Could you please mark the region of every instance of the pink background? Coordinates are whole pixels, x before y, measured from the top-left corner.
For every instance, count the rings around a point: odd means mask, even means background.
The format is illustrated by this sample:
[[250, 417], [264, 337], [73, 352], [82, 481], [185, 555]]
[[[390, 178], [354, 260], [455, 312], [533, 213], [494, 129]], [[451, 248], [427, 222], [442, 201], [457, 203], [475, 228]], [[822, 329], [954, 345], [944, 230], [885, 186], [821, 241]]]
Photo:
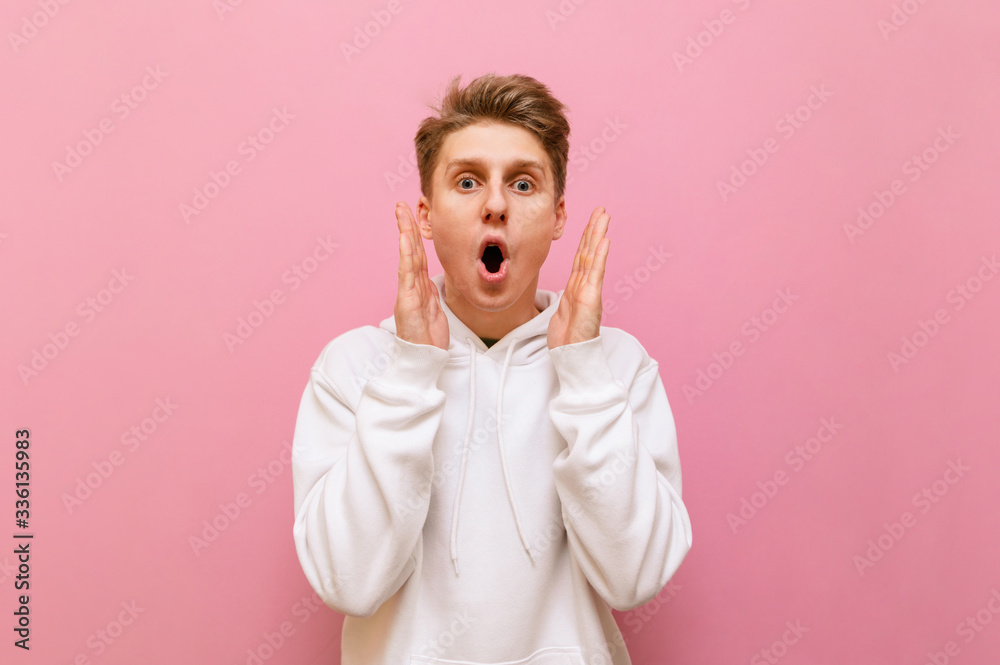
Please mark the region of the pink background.
[[[286, 451], [308, 370], [327, 340], [391, 314], [396, 284], [395, 200], [416, 204], [419, 178], [408, 167], [416, 127], [453, 74], [527, 73], [548, 84], [571, 109], [570, 226], [542, 269], [541, 288], [563, 289], [580, 232], [594, 207], [604, 204], [612, 215], [604, 324], [633, 332], [656, 360], [675, 414], [695, 546], [657, 601], [617, 617], [635, 663], [927, 663], [995, 664], [1000, 645], [1000, 537], [997, 435], [1000, 285], [988, 263], [1000, 252], [1000, 55], [996, 43], [1000, 6], [987, 0], [796, 3], [721, 0], [701, 3], [446, 2], [346, 3], [242, 1], [223, 14], [211, 0], [149, 3], [12, 0], [1, 11], [4, 144], [0, 268], [3, 327], [0, 428], [3, 662], [247, 664], [254, 650], [276, 665], [338, 663], [341, 614], [313, 605], [291, 541], [292, 489]], [[31, 430], [31, 652], [14, 649], [14, 432]], [[277, 289], [279, 297], [247, 339], [229, 349], [227, 336]], [[235, 171], [196, 216], [181, 213], [230, 161]], [[59, 175], [53, 165], [82, 142], [80, 164]], [[191, 544], [213, 520], [225, 527], [199, 549]], [[825, 418], [840, 427], [826, 443], [813, 440]], [[74, 505], [65, 503], [88, 478], [98, 486]], [[882, 215], [856, 229], [859, 205]], [[320, 237], [337, 248], [312, 260]], [[42, 369], [22, 379], [37, 350]], [[341, 46], [356, 39], [362, 47], [348, 57]], [[243, 143], [261, 133], [261, 151]]]

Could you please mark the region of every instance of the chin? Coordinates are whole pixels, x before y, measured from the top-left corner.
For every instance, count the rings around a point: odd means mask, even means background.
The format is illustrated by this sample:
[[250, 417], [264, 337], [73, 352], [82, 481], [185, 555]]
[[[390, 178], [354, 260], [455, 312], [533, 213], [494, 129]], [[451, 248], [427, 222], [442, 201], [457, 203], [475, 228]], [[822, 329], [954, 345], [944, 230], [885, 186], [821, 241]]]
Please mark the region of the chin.
[[510, 308], [516, 300], [505, 288], [503, 293], [491, 294], [485, 294], [480, 291], [474, 293], [472, 298], [466, 298], [470, 303], [478, 309], [492, 313], [501, 312]]
[[523, 289], [513, 280], [505, 280], [502, 284], [494, 286], [483, 283], [478, 274], [473, 274], [467, 284], [467, 288], [461, 290], [464, 299], [479, 310], [492, 313], [501, 312], [508, 309], [514, 305]]

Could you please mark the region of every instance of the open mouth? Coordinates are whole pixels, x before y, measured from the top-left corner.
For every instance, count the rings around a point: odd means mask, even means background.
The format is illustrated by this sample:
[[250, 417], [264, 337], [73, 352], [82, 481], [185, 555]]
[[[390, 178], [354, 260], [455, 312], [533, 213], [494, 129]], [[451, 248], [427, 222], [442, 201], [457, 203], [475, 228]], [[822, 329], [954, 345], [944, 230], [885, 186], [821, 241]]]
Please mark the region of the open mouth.
[[495, 244], [487, 244], [482, 255], [481, 259], [486, 268], [489, 273], [497, 273], [500, 269], [501, 264], [504, 259], [501, 248]]

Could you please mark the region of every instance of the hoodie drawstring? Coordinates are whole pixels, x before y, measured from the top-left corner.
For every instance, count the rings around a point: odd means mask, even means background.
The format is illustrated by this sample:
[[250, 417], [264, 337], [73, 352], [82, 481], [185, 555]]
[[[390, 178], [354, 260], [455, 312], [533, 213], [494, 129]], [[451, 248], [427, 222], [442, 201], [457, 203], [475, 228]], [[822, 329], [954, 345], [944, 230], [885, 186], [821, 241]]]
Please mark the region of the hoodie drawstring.
[[[457, 547], [459, 510], [474, 419], [475, 403], [477, 353], [472, 339], [467, 339], [470, 351], [470, 401], [467, 431], [464, 443], [458, 490], [453, 512], [451, 540], [451, 556], [457, 576], [458, 573], [458, 560]], [[521, 525], [507, 470], [502, 431], [502, 400], [506, 375], [514, 347], [519, 340], [514, 337], [508, 347], [501, 374], [497, 398], [497, 409], [498, 443], [507, 495], [512, 509], [517, 530], [522, 543], [531, 561], [535, 564], [534, 557]]]
[[497, 398], [498, 426], [498, 440], [503, 472], [508, 496], [514, 516], [516, 527], [524, 547], [533, 565], [535, 561], [528, 542], [523, 532], [519, 518], [508, 475], [502, 433], [502, 400], [506, 373], [513, 349], [518, 339], [514, 338], [509, 346], [501, 375]]
[[474, 344], [471, 339], [467, 339], [470, 351], [470, 402], [466, 436], [463, 446], [463, 452], [458, 490], [454, 507], [451, 532], [451, 556], [455, 569], [456, 575], [458, 575], [458, 564], [457, 545], [459, 510], [466, 469], [466, 465], [474, 420], [475, 406], [475, 396], [477, 355], [475, 351]]

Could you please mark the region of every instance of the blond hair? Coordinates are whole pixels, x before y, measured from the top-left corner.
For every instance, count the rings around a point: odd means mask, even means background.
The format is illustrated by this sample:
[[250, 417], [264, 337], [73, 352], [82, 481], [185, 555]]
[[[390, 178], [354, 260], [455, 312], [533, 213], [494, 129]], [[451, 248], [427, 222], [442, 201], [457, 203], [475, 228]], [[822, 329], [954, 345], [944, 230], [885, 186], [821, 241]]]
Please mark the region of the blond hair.
[[553, 96], [547, 86], [529, 76], [517, 74], [502, 76], [489, 73], [475, 79], [464, 88], [459, 87], [460, 75], [453, 78], [438, 107], [431, 107], [439, 116], [425, 118], [420, 124], [414, 139], [422, 194], [431, 199], [433, 173], [444, 141], [450, 133], [479, 122], [502, 122], [521, 127], [533, 133], [540, 141], [552, 164], [556, 204], [565, 191], [570, 127], [564, 113], [568, 108]]

